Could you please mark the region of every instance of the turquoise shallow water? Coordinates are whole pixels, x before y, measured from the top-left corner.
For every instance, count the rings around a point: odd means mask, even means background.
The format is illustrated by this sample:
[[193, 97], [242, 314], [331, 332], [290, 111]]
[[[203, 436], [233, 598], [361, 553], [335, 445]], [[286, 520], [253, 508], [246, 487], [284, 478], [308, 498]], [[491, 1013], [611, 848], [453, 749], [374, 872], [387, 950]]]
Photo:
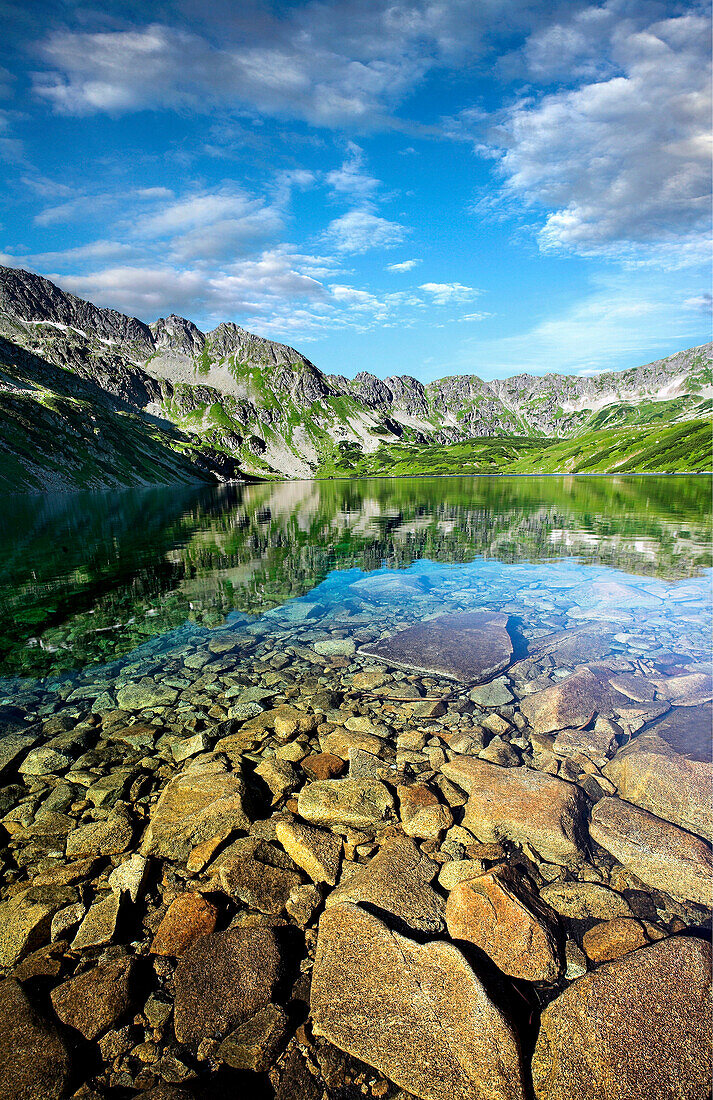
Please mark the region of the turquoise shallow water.
[[[682, 641], [699, 659], [705, 652], [704, 634], [710, 609], [711, 481], [705, 477], [633, 478], [430, 478], [189, 488], [6, 498], [0, 530], [0, 669], [7, 697], [36, 679], [90, 671], [141, 654], [167, 650], [199, 632], [242, 621], [246, 629], [262, 618], [284, 628], [308, 618], [312, 626], [342, 617], [349, 627], [377, 625], [388, 609], [416, 618], [461, 608], [513, 609], [541, 628], [605, 618], [619, 624], [620, 646], [651, 650], [657, 632], [660, 650]], [[415, 587], [397, 583], [382, 597], [357, 607], [354, 580], [381, 569], [419, 580]], [[639, 599], [590, 599], [586, 585], [608, 582], [641, 587]]]

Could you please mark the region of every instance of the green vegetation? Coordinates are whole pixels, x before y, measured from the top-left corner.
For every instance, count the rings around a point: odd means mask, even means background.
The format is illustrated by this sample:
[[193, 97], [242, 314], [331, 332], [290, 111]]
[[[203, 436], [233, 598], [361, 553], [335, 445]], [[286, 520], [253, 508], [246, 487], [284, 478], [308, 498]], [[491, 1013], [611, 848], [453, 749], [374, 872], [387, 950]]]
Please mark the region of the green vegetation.
[[318, 477], [410, 476], [415, 475], [585, 473], [706, 472], [713, 469], [713, 439], [710, 420], [693, 420], [666, 427], [647, 428], [621, 428], [589, 432], [573, 439], [559, 440], [535, 439], [521, 436], [481, 438], [462, 443], [446, 444], [406, 444], [382, 443], [375, 452], [365, 455], [359, 443], [342, 442], [323, 460]]

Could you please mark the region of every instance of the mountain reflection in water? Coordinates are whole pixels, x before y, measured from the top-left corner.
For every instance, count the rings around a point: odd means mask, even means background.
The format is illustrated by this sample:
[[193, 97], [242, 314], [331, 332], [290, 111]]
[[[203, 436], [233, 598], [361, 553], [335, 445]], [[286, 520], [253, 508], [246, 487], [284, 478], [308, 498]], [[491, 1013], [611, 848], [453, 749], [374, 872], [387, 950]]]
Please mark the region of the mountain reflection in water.
[[188, 621], [215, 627], [233, 610], [257, 614], [309, 592], [335, 569], [401, 569], [423, 559], [439, 563], [466, 563], [482, 558], [504, 563], [541, 563], [564, 558], [673, 582], [692, 577], [711, 564], [711, 478], [691, 477], [562, 478], [423, 478], [229, 485], [213, 488], [172, 487], [119, 492], [6, 497], [0, 522], [0, 675], [40, 676], [110, 660]]

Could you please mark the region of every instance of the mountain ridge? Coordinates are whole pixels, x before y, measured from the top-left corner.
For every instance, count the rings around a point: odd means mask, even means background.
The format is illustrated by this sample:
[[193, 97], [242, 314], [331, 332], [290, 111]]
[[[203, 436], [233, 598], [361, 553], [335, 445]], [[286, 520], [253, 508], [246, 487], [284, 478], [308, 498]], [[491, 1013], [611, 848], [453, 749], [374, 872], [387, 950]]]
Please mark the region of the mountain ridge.
[[[348, 470], [351, 455], [368, 455], [389, 444], [412, 446], [461, 443], [470, 439], [516, 436], [554, 440], [570, 438], [597, 427], [623, 427], [655, 421], [665, 414], [669, 423], [708, 416], [713, 388], [710, 345], [689, 349], [641, 367], [589, 376], [521, 374], [488, 382], [474, 374], [452, 375], [424, 384], [409, 375], [380, 378], [364, 370], [351, 379], [339, 374], [325, 374], [295, 348], [260, 337], [229, 321], [204, 334], [189, 320], [174, 314], [150, 324], [68, 294], [46, 278], [20, 269], [0, 267], [0, 333], [7, 343], [95, 388], [85, 399], [117, 414], [131, 415], [167, 435], [166, 447], [201, 465], [200, 476], [305, 477]], [[5, 399], [49, 401], [40, 370], [35, 363], [32, 399], [17, 363], [19, 355], [6, 347], [0, 369], [0, 393]], [[69, 396], [53, 390], [55, 402]]]

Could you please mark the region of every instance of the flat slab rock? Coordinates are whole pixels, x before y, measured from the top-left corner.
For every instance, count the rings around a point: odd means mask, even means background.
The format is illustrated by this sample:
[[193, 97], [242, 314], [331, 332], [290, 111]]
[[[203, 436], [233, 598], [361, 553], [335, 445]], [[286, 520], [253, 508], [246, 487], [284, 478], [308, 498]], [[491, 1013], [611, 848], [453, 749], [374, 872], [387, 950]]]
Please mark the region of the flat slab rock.
[[444, 931], [444, 900], [430, 885], [438, 871], [438, 864], [421, 853], [414, 841], [406, 837], [396, 837], [382, 846], [376, 855], [336, 888], [328, 897], [326, 903], [327, 908], [348, 902], [367, 905], [394, 919], [406, 930], [432, 934]]
[[543, 773], [523, 767], [503, 767], [472, 757], [460, 756], [442, 766], [442, 774], [469, 794], [463, 824], [485, 843], [508, 839], [527, 848], [533, 849], [543, 857], [560, 865], [575, 866], [582, 861], [581, 851], [586, 832], [584, 825], [586, 803], [581, 790], [575, 785]]
[[711, 1093], [711, 1026], [710, 945], [703, 940], [687, 937], [671, 937], [605, 964], [572, 984], [544, 1010], [532, 1065], [535, 1093], [539, 1100], [640, 1100], [643, 1096], [664, 1100], [700, 1100]]
[[314, 1032], [385, 1074], [390, 1080], [421, 1100], [524, 1100], [520, 1048], [512, 1027], [455, 945], [438, 940], [422, 945], [389, 930], [379, 919], [353, 905], [343, 905], [327, 909], [321, 917], [311, 991], [311, 1010]]
[[711, 706], [675, 707], [670, 715], [634, 739], [617, 753], [604, 769], [604, 773], [615, 785], [622, 798], [697, 835], [713, 841], [713, 765], [711, 761]]
[[473, 612], [439, 616], [389, 637], [361, 647], [359, 652], [397, 667], [443, 677], [465, 683], [485, 680], [503, 670], [510, 664], [513, 651], [512, 642], [506, 628], [510, 616], [488, 612]]
[[702, 839], [647, 811], [616, 797], [606, 797], [595, 805], [591, 815], [590, 836], [644, 883], [675, 898], [696, 903], [710, 908], [713, 894], [713, 854], [710, 846]]

